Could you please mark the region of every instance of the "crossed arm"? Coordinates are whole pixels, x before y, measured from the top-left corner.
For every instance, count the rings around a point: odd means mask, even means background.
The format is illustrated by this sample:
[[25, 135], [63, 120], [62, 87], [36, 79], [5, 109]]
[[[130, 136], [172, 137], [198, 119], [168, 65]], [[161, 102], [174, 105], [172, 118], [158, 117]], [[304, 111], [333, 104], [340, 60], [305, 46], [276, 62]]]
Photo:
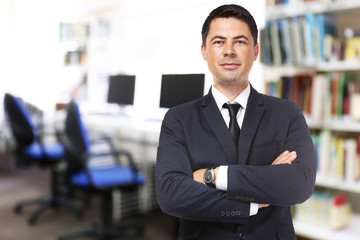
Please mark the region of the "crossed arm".
[[[273, 161], [271, 165], [286, 164], [290, 164], [296, 159], [297, 155], [295, 151], [290, 152], [287, 150], [282, 153]], [[198, 182], [204, 184], [205, 184], [203, 180], [203, 176], [206, 169], [204, 168], [205, 169], [200, 169], [193, 172], [193, 179]], [[215, 175], [215, 186], [218, 174], [219, 167], [217, 167], [214, 169]], [[260, 208], [269, 206], [269, 204], [259, 204], [258, 207]]]

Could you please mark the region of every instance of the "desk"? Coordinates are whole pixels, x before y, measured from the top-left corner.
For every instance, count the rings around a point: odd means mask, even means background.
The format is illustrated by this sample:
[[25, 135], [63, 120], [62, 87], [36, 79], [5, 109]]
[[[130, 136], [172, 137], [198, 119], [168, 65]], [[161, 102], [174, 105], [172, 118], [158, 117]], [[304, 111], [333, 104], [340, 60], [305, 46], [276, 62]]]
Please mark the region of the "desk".
[[109, 114], [89, 114], [84, 116], [84, 120], [90, 131], [98, 132], [97, 131], [113, 133], [114, 129], [116, 132], [118, 137], [124, 139], [131, 139], [135, 141], [142, 141], [151, 144], [158, 144], [158, 140], [162, 121], [160, 120], [148, 120], [136, 118], [129, 117], [125, 117]]

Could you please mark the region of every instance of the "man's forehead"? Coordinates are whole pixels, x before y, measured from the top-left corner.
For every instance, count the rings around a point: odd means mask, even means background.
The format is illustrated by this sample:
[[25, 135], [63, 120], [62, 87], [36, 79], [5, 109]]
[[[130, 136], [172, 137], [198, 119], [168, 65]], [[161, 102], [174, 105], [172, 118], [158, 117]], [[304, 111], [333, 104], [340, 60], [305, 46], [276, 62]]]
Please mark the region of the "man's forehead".
[[[211, 21], [207, 38], [212, 38], [216, 35], [220, 35], [224, 34], [223, 38], [227, 34], [229, 29], [231, 29], [234, 34], [237, 36], [244, 35], [242, 36], [246, 36], [250, 39], [251, 35], [250, 29], [246, 21], [233, 17], [229, 17], [231, 18], [216, 18]], [[237, 22], [240, 24], [233, 24]], [[236, 29], [235, 33], [234, 33], [234, 29]]]

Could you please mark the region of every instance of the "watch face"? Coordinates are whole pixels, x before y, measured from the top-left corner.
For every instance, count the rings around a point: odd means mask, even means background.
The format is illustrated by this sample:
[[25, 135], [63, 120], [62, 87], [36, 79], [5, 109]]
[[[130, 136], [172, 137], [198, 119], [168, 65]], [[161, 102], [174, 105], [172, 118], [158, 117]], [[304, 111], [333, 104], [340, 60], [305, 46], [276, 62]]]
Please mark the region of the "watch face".
[[207, 170], [206, 172], [205, 170], [204, 177], [204, 181], [205, 183], [209, 183], [212, 182], [212, 175], [211, 171]]

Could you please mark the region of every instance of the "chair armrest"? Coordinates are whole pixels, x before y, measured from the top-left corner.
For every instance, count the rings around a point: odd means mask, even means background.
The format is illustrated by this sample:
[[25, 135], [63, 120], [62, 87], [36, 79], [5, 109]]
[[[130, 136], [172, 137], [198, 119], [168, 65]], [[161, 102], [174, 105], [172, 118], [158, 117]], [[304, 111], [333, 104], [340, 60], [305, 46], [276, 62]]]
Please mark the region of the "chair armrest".
[[[112, 138], [106, 135], [101, 135], [100, 138], [95, 139], [96, 142], [93, 143], [105, 142], [104, 141], [109, 145], [111, 153], [107, 153], [114, 155], [116, 158], [117, 163], [120, 156], [125, 156], [127, 159], [129, 165], [136, 171], [138, 171], [137, 166], [136, 168], [135, 162], [133, 158], [131, 153], [128, 150], [122, 149], [117, 148], [114, 143]], [[100, 153], [103, 154], [107, 154], [105, 153]]]

